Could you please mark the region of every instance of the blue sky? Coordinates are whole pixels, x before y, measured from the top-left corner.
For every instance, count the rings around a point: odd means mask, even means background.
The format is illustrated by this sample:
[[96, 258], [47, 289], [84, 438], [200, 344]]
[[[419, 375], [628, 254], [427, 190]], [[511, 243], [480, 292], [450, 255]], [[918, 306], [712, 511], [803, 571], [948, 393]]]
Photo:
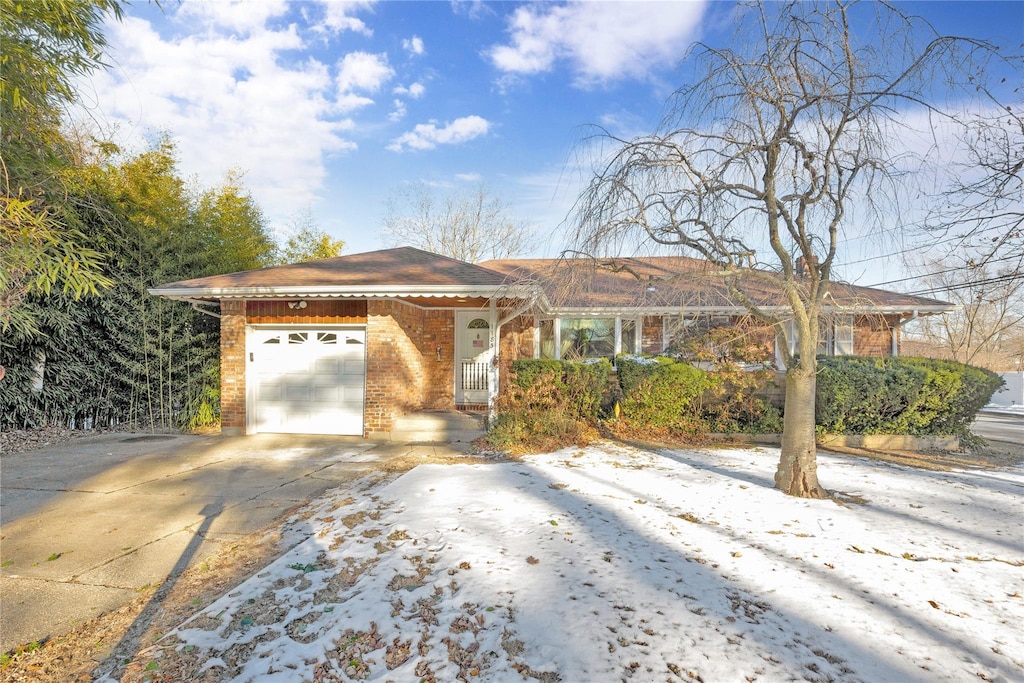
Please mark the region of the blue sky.
[[[218, 184], [229, 169], [238, 169], [275, 229], [282, 229], [291, 217], [308, 208], [319, 226], [346, 242], [346, 254], [385, 247], [380, 228], [387, 198], [413, 183], [427, 183], [446, 193], [483, 185], [513, 206], [517, 217], [533, 225], [539, 237], [536, 255], [556, 256], [563, 241], [557, 229], [589, 175], [578, 157], [593, 124], [625, 137], [653, 132], [668, 94], [683, 81], [682, 56], [695, 39], [720, 44], [731, 33], [731, 2], [480, 3], [476, 2], [289, 2], [282, 0], [184, 2], [139, 3], [129, 8], [124, 21], [108, 25], [111, 69], [95, 75], [82, 91], [92, 120], [130, 149], [139, 149], [163, 130], [177, 142], [181, 170], [207, 186]], [[907, 5], [943, 31], [972, 35], [1019, 48], [1024, 34], [1024, 2], [924, 2]], [[878, 263], [843, 274], [866, 285], [877, 280]], [[878, 246], [852, 244], [847, 261], [870, 256]]]

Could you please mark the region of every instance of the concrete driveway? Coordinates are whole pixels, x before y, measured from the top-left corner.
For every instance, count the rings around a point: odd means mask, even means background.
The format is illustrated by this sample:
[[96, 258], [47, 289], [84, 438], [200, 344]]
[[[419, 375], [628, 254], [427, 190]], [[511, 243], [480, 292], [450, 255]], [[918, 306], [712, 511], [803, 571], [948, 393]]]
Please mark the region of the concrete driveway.
[[160, 583], [173, 572], [215, 554], [219, 548], [279, 520], [288, 510], [328, 490], [372, 472], [383, 461], [407, 451], [399, 447], [375, 444], [358, 438], [279, 435], [241, 437], [111, 434], [75, 440], [57, 447], [0, 457], [0, 651], [65, 632], [80, 622], [121, 606], [143, 587]]

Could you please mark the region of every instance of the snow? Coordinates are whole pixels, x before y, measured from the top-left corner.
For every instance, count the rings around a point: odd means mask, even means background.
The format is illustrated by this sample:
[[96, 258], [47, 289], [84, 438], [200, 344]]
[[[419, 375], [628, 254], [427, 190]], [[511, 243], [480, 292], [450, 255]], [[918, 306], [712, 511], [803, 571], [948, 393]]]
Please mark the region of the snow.
[[1024, 468], [938, 472], [819, 454], [822, 483], [842, 492], [843, 503], [788, 498], [771, 487], [778, 449], [644, 450], [605, 443], [495, 464], [421, 466], [395, 480], [339, 491], [290, 521], [287, 532], [302, 540], [290, 552], [170, 634], [180, 656], [192, 657], [220, 681], [336, 680], [635, 681], [897, 681], [1012, 681], [1024, 679]]

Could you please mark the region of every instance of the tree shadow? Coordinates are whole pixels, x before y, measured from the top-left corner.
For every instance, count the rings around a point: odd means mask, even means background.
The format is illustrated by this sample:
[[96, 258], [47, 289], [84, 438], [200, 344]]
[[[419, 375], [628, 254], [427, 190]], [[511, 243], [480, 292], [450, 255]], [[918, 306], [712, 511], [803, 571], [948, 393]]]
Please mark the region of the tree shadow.
[[191, 563], [202, 544], [206, 539], [207, 533], [216, 519], [224, 510], [224, 503], [222, 497], [208, 503], [198, 513], [204, 518], [192, 535], [187, 545], [170, 571], [118, 642], [110, 652], [105, 661], [93, 673], [98, 678], [108, 677], [118, 681], [124, 672], [126, 666], [135, 656], [141, 648], [143, 638], [178, 581]]

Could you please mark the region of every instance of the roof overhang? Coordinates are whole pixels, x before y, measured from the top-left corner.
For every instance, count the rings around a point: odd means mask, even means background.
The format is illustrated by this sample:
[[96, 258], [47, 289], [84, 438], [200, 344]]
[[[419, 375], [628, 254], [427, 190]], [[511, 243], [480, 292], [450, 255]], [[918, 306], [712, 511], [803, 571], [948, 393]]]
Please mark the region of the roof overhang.
[[[750, 314], [749, 310], [742, 306], [650, 306], [628, 307], [562, 307], [546, 307], [542, 314], [554, 317], [587, 316], [602, 317], [625, 316], [635, 317], [640, 316], [703, 314], [736, 316]], [[861, 304], [853, 306], [825, 306], [820, 309], [828, 313], [843, 313], [859, 315], [880, 315], [923, 316], [951, 312], [960, 308], [955, 305], [913, 306], [873, 306]], [[790, 306], [762, 306], [759, 310], [774, 314], [785, 314], [791, 311]]]
[[535, 287], [501, 286], [431, 286], [354, 286], [342, 287], [306, 286], [199, 288], [154, 288], [147, 290], [151, 295], [178, 300], [263, 299], [326, 298], [401, 298], [408, 297], [431, 298], [469, 298], [473, 297], [496, 298], [531, 298], [536, 296]]

